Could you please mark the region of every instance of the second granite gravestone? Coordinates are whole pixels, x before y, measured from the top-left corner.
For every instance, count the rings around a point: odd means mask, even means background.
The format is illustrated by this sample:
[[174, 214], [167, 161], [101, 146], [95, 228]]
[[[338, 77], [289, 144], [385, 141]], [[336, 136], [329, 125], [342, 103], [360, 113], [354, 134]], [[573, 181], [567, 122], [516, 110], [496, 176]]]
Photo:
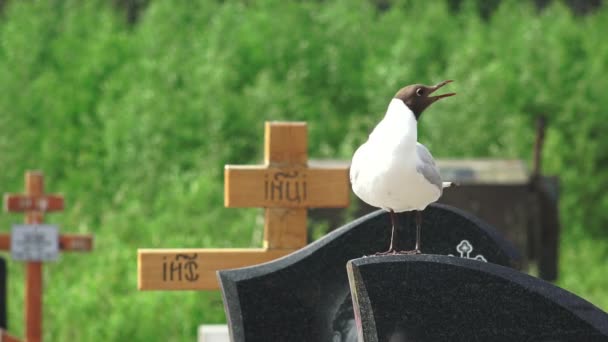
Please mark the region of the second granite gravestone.
[[[377, 211], [336, 230], [311, 244], [283, 258], [261, 265], [218, 272], [232, 342], [279, 341], [310, 341], [329, 342], [356, 341], [356, 329], [346, 270], [346, 265], [349, 260], [387, 250], [390, 237], [390, 219], [387, 212]], [[519, 267], [519, 257], [513, 246], [497, 234], [494, 229], [472, 216], [449, 206], [434, 204], [426, 209], [423, 216], [422, 249], [424, 253], [443, 254], [489, 262], [511, 267]], [[398, 246], [403, 249], [412, 248], [416, 228], [410, 213], [399, 214]]]
[[608, 341], [608, 314], [582, 299], [547, 282], [512, 269], [493, 264], [437, 255], [397, 255], [352, 260], [348, 264], [348, 272], [360, 341], [369, 342], [387, 341], [392, 342], [525, 341], [556, 342], [593, 341]]

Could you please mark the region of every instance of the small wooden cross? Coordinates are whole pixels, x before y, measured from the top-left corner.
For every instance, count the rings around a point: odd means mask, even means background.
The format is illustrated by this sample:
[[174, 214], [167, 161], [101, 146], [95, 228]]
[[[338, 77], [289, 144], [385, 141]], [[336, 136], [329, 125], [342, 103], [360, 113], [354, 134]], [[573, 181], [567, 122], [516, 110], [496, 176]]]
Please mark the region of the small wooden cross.
[[307, 207], [346, 207], [349, 203], [349, 183], [348, 168], [343, 166], [320, 168], [308, 167], [307, 138], [307, 125], [303, 122], [265, 122], [265, 136], [264, 165], [243, 166], [225, 165], [225, 207], [265, 207], [264, 248], [242, 249], [138, 249], [138, 286], [140, 290], [206, 290], [217, 289], [219, 285], [216, 276], [216, 270], [243, 267], [274, 260], [307, 245]]
[[[44, 194], [43, 173], [36, 171], [27, 171], [25, 177], [25, 194], [5, 194], [4, 201], [6, 212], [25, 212], [25, 224], [43, 224], [44, 213], [63, 210], [64, 203], [63, 196]], [[41, 341], [42, 337], [42, 262], [29, 261], [26, 265], [25, 306], [25, 318], [26, 342], [34, 342]], [[59, 235], [59, 250], [66, 251], [91, 251], [93, 239], [91, 235], [77, 234]], [[0, 250], [11, 250], [11, 234], [0, 234]], [[0, 331], [0, 341], [18, 341], [15, 337], [10, 336], [5, 331]]]

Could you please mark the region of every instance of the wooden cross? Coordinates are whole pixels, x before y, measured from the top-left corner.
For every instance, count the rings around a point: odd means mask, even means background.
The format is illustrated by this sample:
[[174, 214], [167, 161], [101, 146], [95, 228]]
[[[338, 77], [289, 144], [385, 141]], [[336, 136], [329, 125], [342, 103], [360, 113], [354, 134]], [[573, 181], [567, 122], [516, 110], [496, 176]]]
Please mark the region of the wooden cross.
[[264, 248], [240, 249], [138, 249], [138, 289], [143, 290], [208, 290], [217, 289], [219, 285], [216, 276], [216, 270], [243, 267], [274, 260], [307, 245], [307, 207], [346, 207], [349, 203], [349, 185], [348, 168], [343, 166], [320, 168], [308, 167], [307, 138], [307, 127], [305, 122], [265, 122], [265, 136], [264, 165], [245, 166], [225, 165], [225, 207], [265, 207]]
[[[25, 212], [25, 224], [42, 224], [45, 212], [62, 211], [64, 204], [63, 197], [59, 195], [49, 195], [44, 193], [43, 174], [37, 171], [27, 171], [25, 177], [25, 194], [5, 194], [4, 201], [6, 212]], [[37, 342], [42, 340], [42, 290], [43, 286], [42, 273], [42, 262], [35, 262], [29, 261], [26, 265], [25, 304], [25, 323], [26, 337], [25, 342]], [[81, 234], [59, 235], [59, 249], [63, 251], [91, 251], [93, 236]], [[11, 234], [0, 234], [0, 250], [11, 250]], [[15, 337], [10, 336], [5, 331], [0, 331], [0, 341], [18, 341]]]

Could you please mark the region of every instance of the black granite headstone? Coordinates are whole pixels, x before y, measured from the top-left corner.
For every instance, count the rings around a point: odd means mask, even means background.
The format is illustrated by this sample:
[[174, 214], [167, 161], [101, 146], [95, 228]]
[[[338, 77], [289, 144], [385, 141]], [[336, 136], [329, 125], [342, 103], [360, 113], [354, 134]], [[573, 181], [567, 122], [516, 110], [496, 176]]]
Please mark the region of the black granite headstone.
[[356, 259], [348, 262], [348, 272], [360, 340], [366, 342], [387, 341], [391, 342], [490, 341], [539, 341], [543, 342], [608, 341], [608, 314], [582, 299], [545, 281], [506, 267], [493, 264], [438, 255], [399, 255]]
[[[304, 341], [327, 342], [356, 341], [356, 330], [345, 264], [350, 260], [388, 249], [390, 234], [390, 219], [387, 212], [377, 211], [338, 229], [298, 251], [278, 260], [257, 266], [218, 272], [231, 336], [233, 342], [276, 341]], [[519, 258], [512, 245], [498, 235], [491, 227], [466, 213], [451, 207], [435, 204], [427, 208], [424, 212], [422, 227], [422, 249], [423, 253], [448, 254], [482, 260], [517, 268]], [[415, 232], [414, 220], [411, 213], [399, 214], [400, 229], [397, 237], [402, 248], [413, 248]]]
[[7, 277], [6, 262], [4, 258], [0, 257], [0, 329], [7, 330], [7, 305], [6, 296], [7, 286], [6, 288], [7, 281]]

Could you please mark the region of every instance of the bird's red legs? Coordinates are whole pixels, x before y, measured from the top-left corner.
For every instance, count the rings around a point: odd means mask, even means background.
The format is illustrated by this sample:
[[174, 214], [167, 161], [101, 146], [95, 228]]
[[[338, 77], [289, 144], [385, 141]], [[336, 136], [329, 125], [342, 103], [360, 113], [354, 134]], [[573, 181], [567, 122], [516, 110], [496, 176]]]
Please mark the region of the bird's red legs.
[[418, 210], [416, 211], [415, 211], [416, 231], [416, 242], [414, 251], [416, 255], [421, 253], [421, 234], [422, 216], [422, 212]]
[[396, 227], [396, 216], [395, 212], [391, 209], [390, 212], [391, 222], [392, 226], [390, 243], [388, 252], [387, 253], [395, 252], [394, 246], [394, 242]]
[[391, 231], [391, 236], [389, 248], [386, 252], [379, 252], [374, 255], [393, 255], [397, 254], [397, 252], [394, 248], [395, 235], [396, 227], [396, 215], [395, 213], [391, 208], [390, 213], [391, 222], [392, 226]]
[[421, 247], [421, 232], [422, 216], [422, 212], [418, 210], [415, 210], [414, 213], [415, 217], [416, 233], [415, 250], [401, 251], [396, 251], [392, 254], [408, 255], [419, 254], [421, 254], [420, 245]]
[[415, 213], [416, 235], [415, 249], [408, 251], [396, 251], [394, 247], [395, 238], [396, 234], [396, 215], [394, 211], [390, 210], [391, 223], [392, 225], [391, 236], [389, 248], [386, 252], [379, 252], [374, 255], [378, 256], [383, 255], [393, 255], [402, 254], [406, 255], [417, 254], [422, 254], [420, 249], [421, 245], [421, 232], [422, 216], [422, 212], [418, 210], [413, 213]]

